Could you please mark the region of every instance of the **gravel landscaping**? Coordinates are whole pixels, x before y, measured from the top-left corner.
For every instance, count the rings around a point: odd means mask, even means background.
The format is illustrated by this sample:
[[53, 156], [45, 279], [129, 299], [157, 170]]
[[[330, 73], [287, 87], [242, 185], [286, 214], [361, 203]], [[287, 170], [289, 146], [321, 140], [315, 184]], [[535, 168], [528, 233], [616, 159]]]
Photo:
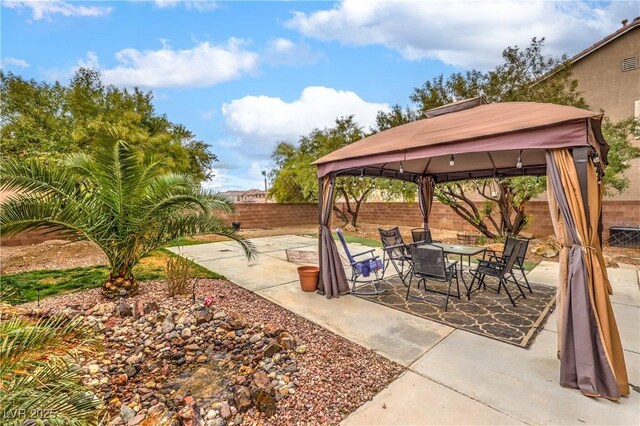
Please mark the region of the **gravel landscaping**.
[[195, 424], [217, 425], [238, 424], [337, 424], [403, 372], [404, 368], [371, 351], [341, 337], [227, 281], [204, 279], [197, 283], [196, 305], [190, 295], [167, 298], [163, 281], [141, 282], [140, 295], [114, 303], [104, 300], [98, 288], [44, 299], [38, 309], [34, 303], [22, 306], [40, 310], [84, 315], [103, 336], [104, 353], [96, 359], [82, 361], [85, 381], [105, 401], [114, 425]]

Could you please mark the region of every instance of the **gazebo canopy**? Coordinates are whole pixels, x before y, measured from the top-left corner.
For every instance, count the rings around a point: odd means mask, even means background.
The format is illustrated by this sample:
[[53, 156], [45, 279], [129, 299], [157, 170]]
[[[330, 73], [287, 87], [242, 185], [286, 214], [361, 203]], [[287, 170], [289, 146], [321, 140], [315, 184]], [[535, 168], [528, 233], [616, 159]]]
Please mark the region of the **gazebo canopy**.
[[607, 145], [600, 131], [602, 114], [573, 107], [550, 104], [522, 102], [485, 104], [469, 108], [470, 101], [466, 100], [467, 109], [459, 110], [457, 102], [452, 112], [416, 121], [375, 134], [329, 154], [314, 162], [318, 167], [318, 176], [322, 177], [330, 174], [389, 177], [409, 181], [416, 181], [419, 176], [431, 176], [436, 183], [459, 180], [492, 177], [506, 177], [522, 175], [544, 175], [546, 171], [545, 149], [593, 146], [606, 164]]
[[330, 229], [336, 177], [341, 175], [387, 177], [415, 182], [418, 186], [418, 198], [424, 229], [428, 225], [435, 183], [480, 178], [546, 174], [551, 217], [556, 235], [562, 246], [560, 257], [561, 278], [558, 287], [558, 349], [561, 361], [560, 382], [561, 386], [579, 388], [585, 395], [603, 397], [615, 400], [630, 393], [622, 345], [609, 298], [612, 288], [608, 280], [601, 244], [601, 202], [604, 191], [601, 178], [609, 147], [601, 134], [602, 114], [576, 108], [551, 104], [527, 103], [509, 103], [483, 104], [481, 97], [458, 102], [427, 112], [427, 118], [380, 132], [331, 153], [314, 162], [318, 166], [319, 188], [319, 253], [320, 273], [319, 288], [329, 299], [349, 292], [346, 275]]

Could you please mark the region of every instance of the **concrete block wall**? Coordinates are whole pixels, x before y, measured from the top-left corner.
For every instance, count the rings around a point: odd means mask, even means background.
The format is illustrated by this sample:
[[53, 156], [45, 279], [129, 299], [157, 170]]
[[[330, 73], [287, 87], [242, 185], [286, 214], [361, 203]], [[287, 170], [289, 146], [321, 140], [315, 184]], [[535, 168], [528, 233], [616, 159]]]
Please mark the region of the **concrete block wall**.
[[[229, 224], [233, 221], [241, 222], [242, 229], [283, 227], [290, 226], [318, 226], [318, 209], [317, 204], [240, 203], [236, 205], [236, 215], [227, 215], [223, 218]], [[375, 203], [365, 203], [362, 207], [359, 219], [359, 223], [377, 224], [385, 226], [420, 226], [422, 220], [417, 203], [391, 203], [377, 202]], [[606, 200], [603, 204], [603, 215], [604, 237], [606, 241], [611, 226], [638, 226], [640, 222], [640, 201], [616, 201]], [[529, 223], [526, 230], [538, 237], [552, 235], [553, 230], [547, 201], [533, 201], [527, 204], [526, 210], [529, 217]], [[432, 208], [430, 219], [431, 226], [435, 228], [468, 231], [474, 231], [473, 227], [444, 205], [435, 201]], [[41, 231], [30, 231], [11, 238], [1, 238], [0, 246], [13, 246], [39, 243], [48, 240], [66, 238], [58, 233], [45, 233]], [[333, 224], [338, 227], [341, 222], [334, 214]], [[339, 208], [344, 208], [343, 204], [338, 204]]]
[[233, 215], [226, 215], [225, 219], [229, 223], [236, 221], [240, 222], [243, 229], [260, 228], [270, 228], [290, 226], [311, 225], [317, 225], [318, 221], [318, 209], [317, 204], [291, 204], [269, 203], [239, 203], [235, 205], [237, 212]]
[[39, 231], [29, 231], [20, 233], [12, 237], [4, 237], [0, 239], [0, 247], [4, 246], [5, 247], [17, 246], [35, 244], [56, 239], [68, 239], [69, 235], [64, 235], [59, 232], [54, 232], [38, 230]]

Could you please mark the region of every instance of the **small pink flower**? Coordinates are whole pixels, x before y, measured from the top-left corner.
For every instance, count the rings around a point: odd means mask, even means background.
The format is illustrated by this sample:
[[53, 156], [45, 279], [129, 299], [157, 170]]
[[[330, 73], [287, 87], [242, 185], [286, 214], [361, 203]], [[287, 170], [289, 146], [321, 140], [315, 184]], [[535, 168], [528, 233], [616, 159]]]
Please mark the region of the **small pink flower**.
[[207, 307], [211, 307], [213, 304], [214, 300], [212, 296], [210, 295], [209, 295], [205, 297], [204, 301], [204, 305]]

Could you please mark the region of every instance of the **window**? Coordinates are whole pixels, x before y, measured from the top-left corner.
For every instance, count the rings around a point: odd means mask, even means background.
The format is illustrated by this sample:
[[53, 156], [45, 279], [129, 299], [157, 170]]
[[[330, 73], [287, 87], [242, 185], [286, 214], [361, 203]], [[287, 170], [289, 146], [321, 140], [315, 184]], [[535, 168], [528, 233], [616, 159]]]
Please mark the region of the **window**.
[[638, 68], [638, 57], [636, 56], [632, 56], [630, 57], [624, 58], [622, 62], [622, 72], [625, 72], [633, 70], [637, 68]]

